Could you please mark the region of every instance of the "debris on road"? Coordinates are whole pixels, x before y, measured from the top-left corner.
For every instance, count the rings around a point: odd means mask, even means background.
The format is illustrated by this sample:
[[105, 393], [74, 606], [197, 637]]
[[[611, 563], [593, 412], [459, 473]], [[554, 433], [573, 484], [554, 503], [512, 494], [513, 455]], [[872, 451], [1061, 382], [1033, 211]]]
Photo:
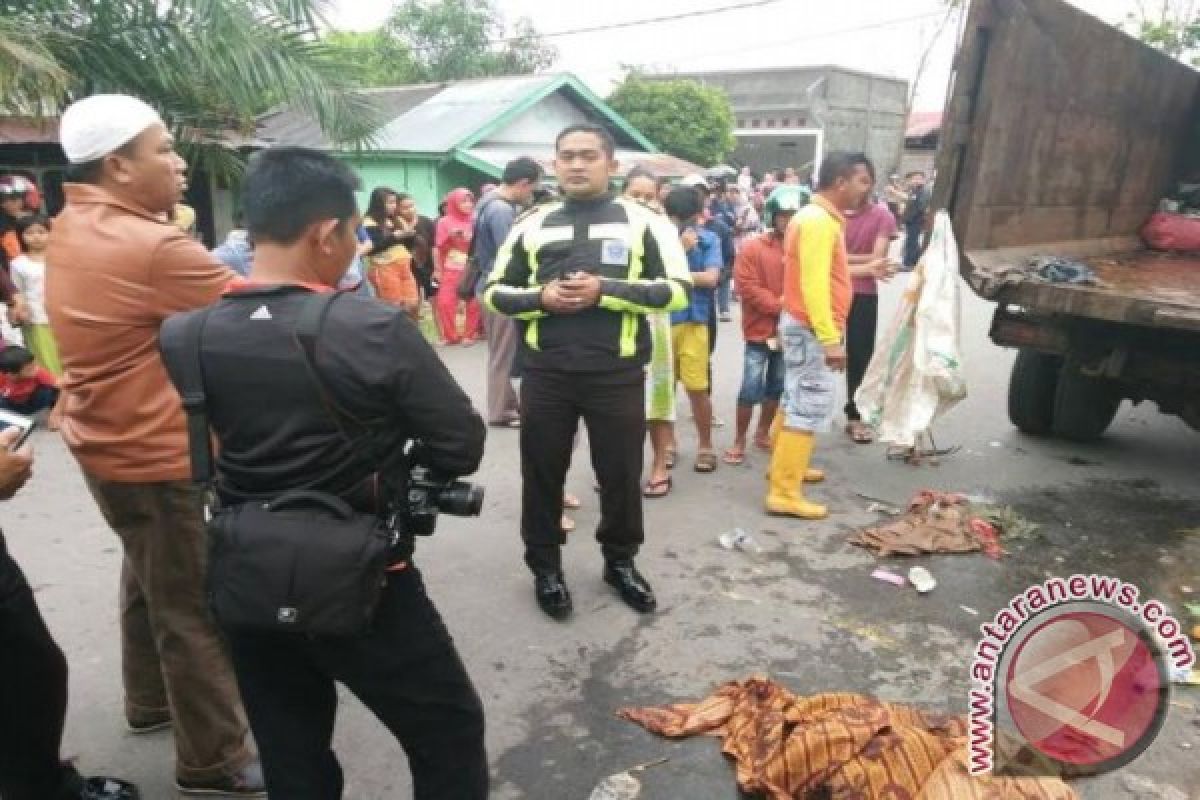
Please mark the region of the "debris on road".
[[895, 521], [882, 525], [865, 528], [849, 537], [850, 543], [871, 550], [880, 556], [934, 553], [967, 553], [983, 551], [991, 557], [998, 558], [1002, 555], [997, 528], [986, 520], [972, 515], [970, 507], [964, 495], [923, 490], [915, 495], [904, 515]]
[[719, 543], [725, 550], [740, 550], [757, 554], [761, 554], [765, 551], [754, 538], [742, 528], [736, 528], [732, 531], [720, 534], [718, 538]]
[[721, 685], [711, 696], [697, 703], [620, 710], [617, 715], [663, 737], [680, 738], [704, 734], [721, 738], [721, 751], [735, 761], [737, 787], [744, 793], [779, 800], [802, 796], [929, 796], [963, 798], [984, 797], [1021, 797], [1030, 800], [1074, 800], [1079, 796], [1062, 779], [1050, 777], [1020, 778], [969, 775], [966, 763], [968, 724], [966, 717], [936, 714], [854, 693], [831, 693], [799, 697], [762, 675]]
[[594, 788], [588, 800], [635, 800], [641, 794], [641, 784], [634, 774], [655, 766], [667, 763], [669, 759], [664, 757], [609, 776]]
[[918, 593], [923, 594], [931, 592], [937, 585], [937, 581], [933, 576], [926, 568], [917, 566], [909, 569], [907, 576], [908, 580], [914, 587]]
[[871, 577], [877, 580], [895, 585], [899, 587], [907, 586], [907, 578], [884, 568], [878, 568], [871, 573]]

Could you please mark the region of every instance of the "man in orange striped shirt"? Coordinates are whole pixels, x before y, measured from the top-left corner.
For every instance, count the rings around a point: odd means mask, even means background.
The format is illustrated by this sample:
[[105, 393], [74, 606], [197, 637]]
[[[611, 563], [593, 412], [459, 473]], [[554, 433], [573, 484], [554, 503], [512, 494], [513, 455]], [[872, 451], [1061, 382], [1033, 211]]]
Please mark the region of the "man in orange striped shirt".
[[816, 196], [792, 218], [785, 239], [784, 311], [780, 323], [785, 363], [785, 387], [782, 426], [772, 456], [766, 505], [768, 513], [818, 520], [827, 516], [827, 507], [804, 499], [803, 483], [823, 480], [822, 472], [810, 468], [815, 432], [826, 430], [833, 415], [837, 382], [834, 372], [845, 371], [847, 360], [844, 339], [846, 322], [853, 294], [844, 235], [845, 219], [842, 212], [859, 206], [872, 185], [868, 159], [861, 153], [831, 152], [821, 163]]

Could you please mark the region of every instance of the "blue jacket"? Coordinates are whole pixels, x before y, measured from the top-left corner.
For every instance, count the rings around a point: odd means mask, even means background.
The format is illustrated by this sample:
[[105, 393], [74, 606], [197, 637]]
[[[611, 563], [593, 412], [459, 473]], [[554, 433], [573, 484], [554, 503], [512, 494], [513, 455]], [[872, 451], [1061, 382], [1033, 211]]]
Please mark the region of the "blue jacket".
[[[700, 237], [697, 246], [687, 252], [688, 264], [690, 272], [703, 272], [714, 268], [719, 270], [723, 267], [721, 243], [717, 235], [708, 229], [692, 227]], [[688, 308], [671, 313], [671, 324], [690, 323], [688, 322], [707, 324], [712, 314], [713, 288], [693, 288], [689, 290], [690, 300]]]

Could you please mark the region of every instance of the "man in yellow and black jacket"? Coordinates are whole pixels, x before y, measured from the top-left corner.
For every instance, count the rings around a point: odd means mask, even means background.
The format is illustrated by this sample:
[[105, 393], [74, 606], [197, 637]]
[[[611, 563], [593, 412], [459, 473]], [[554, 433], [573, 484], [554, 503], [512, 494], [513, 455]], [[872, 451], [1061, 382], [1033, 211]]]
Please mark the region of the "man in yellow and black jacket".
[[614, 140], [605, 128], [581, 124], [564, 129], [556, 139], [555, 174], [566, 198], [537, 207], [517, 222], [499, 251], [483, 297], [490, 310], [516, 318], [522, 331], [521, 448], [523, 487], [521, 532], [539, 606], [552, 617], [565, 618], [573, 607], [561, 568], [560, 548], [565, 540], [561, 526], [563, 486], [580, 417], [587, 427], [593, 462], [601, 489], [602, 518], [596, 534], [606, 562], [604, 578], [635, 611], [651, 611], [657, 606], [653, 592], [632, 562], [644, 538], [640, 485], [645, 429], [643, 372], [652, 348], [645, 313], [685, 308], [691, 283], [686, 258], [675, 229], [660, 215], [634, 201], [613, 196], [608, 186], [616, 168]]

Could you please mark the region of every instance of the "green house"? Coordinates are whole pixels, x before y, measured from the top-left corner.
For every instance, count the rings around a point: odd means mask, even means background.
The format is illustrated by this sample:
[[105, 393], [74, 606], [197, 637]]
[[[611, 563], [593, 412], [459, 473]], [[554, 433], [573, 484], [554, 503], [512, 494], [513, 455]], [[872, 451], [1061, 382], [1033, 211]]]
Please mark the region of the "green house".
[[385, 186], [412, 194], [423, 214], [434, 214], [441, 199], [455, 187], [466, 187], [477, 193], [481, 185], [498, 181], [506, 162], [523, 155], [536, 159], [551, 173], [555, 135], [566, 126], [586, 121], [603, 125], [613, 134], [618, 146], [617, 158], [622, 173], [639, 164], [658, 175], [676, 179], [702, 168], [663, 153], [572, 74], [546, 74], [362, 90], [375, 107], [380, 124], [368, 143], [357, 149], [338, 148], [328, 141], [312, 118], [287, 108], [261, 117], [258, 138], [272, 145], [306, 146], [335, 152], [356, 170], [362, 182], [361, 204], [375, 186]]

